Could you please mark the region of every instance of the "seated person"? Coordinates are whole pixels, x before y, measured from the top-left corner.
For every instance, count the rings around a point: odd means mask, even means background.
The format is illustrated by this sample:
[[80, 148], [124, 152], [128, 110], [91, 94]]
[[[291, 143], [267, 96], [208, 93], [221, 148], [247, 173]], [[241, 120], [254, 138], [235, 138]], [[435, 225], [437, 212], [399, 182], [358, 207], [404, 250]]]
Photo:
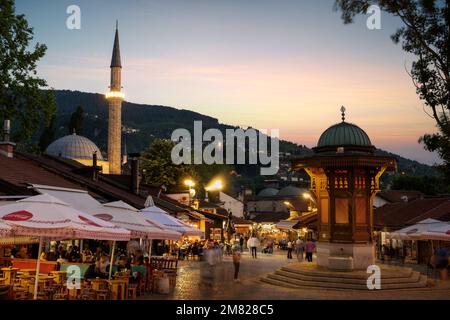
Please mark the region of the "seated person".
[[107, 278], [109, 277], [109, 273], [110, 263], [107, 255], [103, 254], [100, 258], [100, 259], [96, 261], [96, 272], [100, 278]]
[[44, 250], [41, 254], [40, 259], [40, 261], [48, 261], [47, 258], [47, 254]]
[[99, 276], [96, 272], [96, 268], [95, 263], [90, 263], [90, 264], [86, 271], [84, 275], [84, 279], [86, 280], [91, 279], [97, 278], [95, 277]]
[[144, 264], [144, 256], [142, 255], [138, 257], [136, 263], [136, 265], [141, 266], [145, 265]]
[[131, 265], [128, 258], [126, 257], [121, 257], [121, 258], [119, 261], [118, 268], [118, 272], [123, 273], [123, 272], [130, 273], [131, 273]]

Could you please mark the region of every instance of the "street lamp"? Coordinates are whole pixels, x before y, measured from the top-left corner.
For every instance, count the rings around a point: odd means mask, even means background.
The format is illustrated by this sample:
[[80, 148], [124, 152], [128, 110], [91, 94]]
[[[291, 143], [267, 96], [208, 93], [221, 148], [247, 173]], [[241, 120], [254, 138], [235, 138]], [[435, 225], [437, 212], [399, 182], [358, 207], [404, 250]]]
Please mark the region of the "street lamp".
[[288, 201], [284, 201], [283, 203], [288, 209], [289, 214], [291, 218], [293, 217], [297, 217], [299, 215], [296, 208]]
[[310, 193], [305, 192], [305, 193], [302, 194], [303, 198], [309, 200], [309, 202], [308, 211], [312, 211], [312, 203], [315, 202], [313, 198]]
[[186, 179], [185, 181], [184, 179], [184, 183], [189, 189], [189, 205], [191, 205], [191, 200], [195, 195], [196, 193], [194, 187], [195, 187], [195, 183], [194, 181], [190, 179]]
[[223, 185], [222, 180], [218, 179], [215, 180], [207, 186], [205, 188], [205, 201], [208, 201], [208, 192], [213, 191], [220, 191], [223, 189]]

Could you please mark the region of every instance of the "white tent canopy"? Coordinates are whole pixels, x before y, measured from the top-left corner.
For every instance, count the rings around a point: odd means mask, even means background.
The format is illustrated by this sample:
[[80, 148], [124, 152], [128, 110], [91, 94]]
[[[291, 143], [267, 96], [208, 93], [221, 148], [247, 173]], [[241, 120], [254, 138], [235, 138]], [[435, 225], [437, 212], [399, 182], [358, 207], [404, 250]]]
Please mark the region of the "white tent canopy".
[[162, 225], [167, 228], [174, 231], [178, 232], [184, 235], [191, 236], [203, 236], [203, 232], [200, 230], [192, 227], [177, 218], [173, 217], [163, 210], [156, 206], [152, 206], [142, 209], [141, 211], [148, 219]]
[[72, 239], [83, 238], [105, 240], [130, 240], [130, 232], [103, 220], [94, 217], [84, 212], [74, 209], [66, 203], [48, 194], [44, 194], [27, 198], [5, 206], [0, 206], [0, 220], [12, 227], [14, 235], [34, 236], [58, 239]]
[[14, 235], [27, 236], [35, 236], [39, 237], [39, 246], [36, 270], [34, 298], [36, 299], [37, 295], [40, 265], [40, 257], [42, 250], [44, 238], [53, 239], [90, 239], [126, 241], [130, 239], [130, 232], [107, 222], [75, 209], [71, 207], [66, 203], [48, 194], [44, 194], [24, 199], [8, 205], [0, 206], [0, 220], [10, 226]]
[[275, 226], [279, 229], [292, 229], [298, 222], [299, 221], [283, 220], [282, 220], [275, 224]]
[[429, 218], [421, 221], [414, 225], [409, 226], [389, 234], [387, 235], [388, 239], [407, 240], [420, 240], [423, 233], [430, 230], [441, 226], [445, 224], [444, 222], [434, 219]]
[[135, 208], [122, 201], [108, 203], [103, 205], [97, 209], [90, 210], [92, 215], [99, 218], [131, 231], [132, 238], [142, 238], [168, 240], [179, 240], [181, 237], [181, 233], [167, 229], [163, 226], [156, 223], [147, 218]]
[[429, 230], [424, 232], [419, 235], [421, 239], [419, 240], [433, 240], [450, 241], [450, 223], [443, 223], [442, 225], [434, 227]]
[[96, 217], [109, 222], [115, 225], [131, 231], [131, 238], [142, 238], [168, 240], [177, 240], [181, 237], [180, 233], [175, 232], [155, 223], [141, 214], [139, 210], [122, 201], [118, 201], [102, 204], [94, 198], [85, 190], [62, 188], [43, 185], [31, 185], [35, 190], [41, 193], [47, 193], [55, 197], [64, 201], [73, 207], [84, 211]]

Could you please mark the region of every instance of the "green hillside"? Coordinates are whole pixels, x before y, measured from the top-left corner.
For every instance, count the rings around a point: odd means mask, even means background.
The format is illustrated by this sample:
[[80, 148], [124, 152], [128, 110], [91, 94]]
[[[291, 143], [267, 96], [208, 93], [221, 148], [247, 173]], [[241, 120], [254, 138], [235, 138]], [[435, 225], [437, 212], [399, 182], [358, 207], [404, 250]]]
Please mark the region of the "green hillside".
[[[218, 119], [187, 110], [164, 106], [138, 104], [124, 101], [123, 105], [122, 122], [126, 131], [122, 137], [128, 153], [141, 151], [149, 146], [152, 140], [156, 138], [170, 138], [172, 131], [178, 128], [186, 128], [192, 132], [194, 120], [201, 120], [203, 124], [203, 129], [217, 128], [223, 131], [229, 128], [238, 128], [234, 126], [219, 123]], [[56, 131], [58, 137], [69, 134], [68, 125], [71, 115], [80, 104], [83, 108], [86, 114], [84, 122], [84, 129], [82, 134], [95, 142], [103, 151], [107, 151], [107, 134], [108, 104], [103, 95], [99, 94], [65, 90], [55, 90], [57, 104]], [[434, 168], [399, 156], [382, 150], [377, 150], [379, 154], [395, 156], [399, 162], [399, 172], [414, 175], [425, 175], [432, 176], [437, 174]], [[286, 141], [280, 141], [280, 152], [290, 153], [292, 155], [303, 155], [311, 152], [311, 150], [301, 145]]]

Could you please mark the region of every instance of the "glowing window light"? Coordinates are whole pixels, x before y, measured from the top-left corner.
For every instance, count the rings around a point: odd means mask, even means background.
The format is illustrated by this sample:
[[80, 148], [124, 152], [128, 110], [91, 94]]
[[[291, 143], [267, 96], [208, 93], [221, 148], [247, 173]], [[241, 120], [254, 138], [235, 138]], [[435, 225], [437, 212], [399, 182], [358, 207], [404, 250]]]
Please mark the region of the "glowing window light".
[[113, 98], [119, 98], [124, 99], [125, 97], [124, 93], [123, 93], [119, 91], [110, 91], [105, 94], [106, 99]]

